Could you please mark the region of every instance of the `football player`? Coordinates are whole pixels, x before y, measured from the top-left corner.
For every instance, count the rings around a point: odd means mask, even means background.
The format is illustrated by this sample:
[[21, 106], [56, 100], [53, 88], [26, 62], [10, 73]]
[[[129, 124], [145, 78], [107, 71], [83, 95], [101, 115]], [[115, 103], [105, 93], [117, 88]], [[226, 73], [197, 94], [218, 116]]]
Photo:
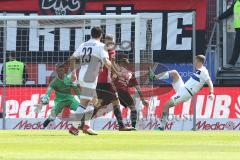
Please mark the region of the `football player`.
[[184, 83], [181, 77], [177, 71], [176, 70], [172, 70], [161, 73], [157, 75], [154, 74], [150, 68], [149, 76], [150, 80], [154, 80], [155, 79], [160, 80], [169, 79], [170, 77], [174, 80], [173, 81], [172, 85], [176, 93], [166, 102], [163, 108], [163, 110], [160, 127], [159, 128], [160, 130], [164, 130], [165, 125], [167, 124], [169, 112], [169, 108], [173, 107], [179, 104], [179, 103], [188, 101], [193, 96], [200, 90], [201, 90], [205, 83], [209, 86], [209, 94], [208, 98], [212, 100], [213, 100], [214, 96], [214, 89], [213, 84], [208, 71], [204, 65], [206, 59], [204, 55], [197, 55], [196, 57], [195, 64], [194, 64], [196, 69], [194, 73], [193, 73], [188, 81]]
[[[76, 114], [80, 115], [84, 115], [85, 122], [83, 129], [92, 135], [97, 135], [97, 132], [93, 130], [90, 126], [90, 120], [93, 116], [94, 106], [91, 102], [96, 96], [96, 91], [98, 76], [103, 64], [110, 70], [114, 70], [107, 51], [106, 47], [104, 43], [100, 42], [102, 35], [102, 31], [100, 27], [93, 27], [91, 30], [91, 39], [86, 42], [82, 43], [79, 47], [73, 54], [70, 59], [70, 67], [71, 73], [67, 76], [73, 77], [73, 82], [76, 78], [76, 60], [79, 59], [81, 64], [81, 67], [79, 73], [78, 81], [81, 87], [80, 105], [75, 112]], [[81, 121], [74, 121], [73, 126], [69, 129], [69, 133], [74, 135], [78, 135], [79, 131], [78, 127]]]
[[130, 109], [131, 111], [130, 116], [131, 120], [132, 130], [136, 130], [137, 111], [136, 108], [135, 103], [130, 93], [129, 94], [129, 89], [130, 87], [134, 87], [137, 91], [139, 95], [143, 105], [147, 106], [149, 105], [147, 101], [145, 100], [134, 74], [130, 71], [128, 67], [129, 65], [129, 60], [126, 58], [121, 58], [119, 61], [118, 59], [116, 64], [116, 69], [119, 75], [117, 76], [113, 74], [112, 78], [113, 80], [113, 82], [116, 87], [118, 96], [122, 105], [125, 107], [131, 108]]

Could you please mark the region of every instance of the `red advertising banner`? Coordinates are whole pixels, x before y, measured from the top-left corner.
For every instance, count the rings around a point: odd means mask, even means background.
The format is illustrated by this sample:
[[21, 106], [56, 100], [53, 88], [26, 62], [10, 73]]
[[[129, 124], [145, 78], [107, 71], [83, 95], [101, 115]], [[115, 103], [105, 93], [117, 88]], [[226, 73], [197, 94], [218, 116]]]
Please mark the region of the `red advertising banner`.
[[[209, 91], [207, 87], [204, 87], [196, 96], [196, 102], [197, 118], [240, 118], [240, 87], [215, 87], [215, 96], [212, 102], [208, 97]], [[39, 103], [39, 99], [41, 95], [45, 93], [46, 87], [7, 87], [6, 109], [7, 117], [10, 118], [46, 118], [49, 112], [53, 105], [54, 94], [52, 94], [50, 104], [43, 108], [42, 112], [38, 114], [34, 113], [34, 105]], [[148, 107], [141, 104], [137, 104], [137, 107], [140, 108], [141, 113], [140, 114], [141, 118], [145, 118], [152, 117], [159, 118], [161, 115], [163, 106], [166, 101], [175, 93], [171, 90], [167, 93], [161, 92], [164, 90], [169, 90], [169, 88], [161, 87], [153, 94], [157, 96], [153, 96], [148, 98], [150, 102], [150, 106]], [[193, 114], [192, 100], [181, 104], [170, 110], [170, 114], [178, 115], [183, 118]], [[123, 109], [123, 117], [125, 118], [129, 116], [129, 110], [124, 108]], [[104, 117], [109, 118], [113, 118], [112, 113], [104, 115]], [[0, 104], [2, 104], [2, 94], [0, 97]], [[0, 93], [3, 94], [2, 89], [4, 88], [0, 88]], [[2, 112], [2, 107], [1, 105], [0, 110]]]

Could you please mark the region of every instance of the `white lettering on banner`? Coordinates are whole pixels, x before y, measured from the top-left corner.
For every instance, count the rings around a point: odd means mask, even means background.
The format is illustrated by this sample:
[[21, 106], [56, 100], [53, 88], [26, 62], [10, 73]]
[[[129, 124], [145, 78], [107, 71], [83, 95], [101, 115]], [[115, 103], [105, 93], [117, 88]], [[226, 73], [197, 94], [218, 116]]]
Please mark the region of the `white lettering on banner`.
[[[29, 89], [29, 94], [24, 93], [23, 97], [18, 94], [11, 94], [11, 99], [7, 99], [6, 104], [6, 114], [7, 118], [46, 118], [50, 113], [51, 109], [55, 102], [51, 99], [48, 105], [43, 107], [42, 111], [38, 114], [34, 114], [34, 105], [39, 103], [39, 99], [41, 95], [45, 92], [46, 88], [39, 88], [39, 90], [35, 90], [33, 91]], [[197, 103], [196, 101], [197, 107], [196, 105], [197, 112], [196, 114], [198, 119], [201, 118], [238, 118], [239, 109], [237, 105], [240, 100], [239, 96], [235, 98], [228, 95], [219, 95], [219, 94], [215, 96], [215, 100], [210, 102], [210, 100], [206, 97], [209, 95], [197, 95], [196, 97]], [[159, 108], [164, 105], [160, 101], [161, 96], [157, 97], [151, 97], [149, 102], [150, 104], [149, 108], [144, 106], [140, 102], [136, 104], [136, 106], [139, 112], [139, 118], [146, 118], [144, 119], [152, 118], [156, 118], [160, 116]], [[182, 106], [176, 107], [169, 113], [175, 116], [178, 115], [181, 119], [190, 118], [192, 117], [192, 113], [191, 100], [190, 100], [182, 104]], [[109, 112], [112, 110], [112, 106], [110, 105], [99, 112], [97, 117], [112, 118], [113, 116], [112, 112]], [[129, 114], [129, 110], [123, 110], [124, 114], [124, 118], [128, 118], [130, 113]], [[7, 90], [7, 94], [10, 93], [14, 93], [10, 90]], [[165, 97], [162, 101], [164, 102], [169, 97]], [[236, 100], [237, 102], [232, 102], [232, 100]], [[28, 91], [26, 88], [23, 92]], [[0, 95], [0, 100], [2, 98]], [[13, 89], [16, 90], [16, 88]]]
[[[38, 27], [38, 21], [30, 21], [30, 25], [29, 36], [29, 51], [39, 51], [39, 30], [37, 29]], [[37, 16], [35, 15], [30, 15], [33, 16]]]
[[[212, 113], [213, 107], [213, 105], [214, 101], [209, 99], [206, 96], [207, 101], [205, 106], [204, 104], [205, 96], [203, 95], [198, 95], [197, 98], [196, 108], [197, 112], [196, 110], [197, 116], [199, 118], [210, 118]], [[203, 108], [204, 106], [205, 108], [205, 109]]]
[[[182, 36], [183, 34], [184, 26], [192, 26], [192, 12], [182, 12], [166, 13], [167, 17], [163, 20], [163, 12], [155, 13], [145, 12], [147, 13], [138, 13], [142, 16], [140, 29], [141, 35], [141, 39], [140, 50], [146, 50], [147, 43], [151, 44], [149, 50], [162, 50], [162, 48], [166, 48], [166, 50], [182, 50], [186, 51], [191, 50], [192, 44], [192, 38]], [[72, 36], [69, 28], [61, 29], [59, 35], [60, 42], [56, 43], [57, 40], [54, 38], [55, 34], [55, 28], [41, 28], [38, 22], [33, 20], [34, 21], [30, 21], [29, 28], [29, 33], [28, 37], [29, 43], [29, 47], [27, 51], [40, 51], [40, 37], [43, 36], [43, 45], [44, 43], [43, 51], [54, 51], [54, 45], [58, 43], [59, 51], [70, 51], [70, 46], [71, 36]], [[123, 19], [118, 22], [115, 20], [106, 20], [106, 33], [110, 34], [114, 34], [114, 37], [121, 39], [121, 42], [127, 42], [131, 41], [132, 37], [132, 23], [128, 20]], [[72, 28], [72, 30], [75, 30], [75, 40], [74, 38], [75, 50], [83, 40], [85, 40], [86, 36], [90, 35], [90, 27], [82, 27], [83, 24], [79, 24], [79, 28]], [[15, 26], [7, 34], [9, 44], [7, 50], [16, 50], [17, 40], [17, 30]], [[162, 35], [163, 27], [167, 27], [167, 44], [162, 45], [162, 41], [163, 37]], [[89, 24], [92, 26], [101, 24], [101, 21], [97, 20], [91, 20]], [[118, 25], [115, 24], [120, 24], [121, 33], [119, 38], [119, 33], [116, 33]], [[86, 15], [99, 15], [99, 13], [86, 13]], [[122, 50], [124, 47], [117, 46], [117, 50]], [[163, 21], [167, 21], [167, 26], [163, 26]], [[13, 25], [17, 22], [9, 22], [9, 24]], [[180, 29], [179, 27], [179, 22], [183, 21], [182, 22]], [[106, 13], [109, 14], [116, 14], [114, 13]], [[128, 13], [122, 13], [125, 14], [130, 14]]]
[[182, 33], [183, 29], [181, 27], [179, 30], [178, 25], [179, 19], [181, 19], [183, 20], [183, 24], [181, 25], [192, 25], [193, 22], [192, 21], [193, 13], [169, 13], [168, 16], [168, 26], [167, 41], [168, 39], [167, 46], [167, 50], [191, 50], [191, 44], [192, 38], [182, 38], [181, 41], [183, 41], [179, 44], [177, 44], [177, 36], [182, 35]]
[[[152, 41], [151, 39], [152, 44], [151, 49], [154, 50], [161, 50], [162, 46], [162, 30], [163, 14], [161, 13], [139, 13], [140, 17], [142, 18], [140, 24], [141, 22], [141, 28], [140, 26], [141, 32], [141, 45], [140, 49], [142, 50], [146, 50], [147, 36], [152, 37]], [[152, 33], [147, 32], [147, 27], [149, 27], [147, 23], [148, 20], [152, 20]], [[149, 34], [151, 35], [148, 35]]]
[[191, 100], [189, 100], [184, 103], [183, 104], [182, 114], [181, 117], [183, 117], [185, 115], [190, 115], [190, 112]]
[[49, 76], [51, 75], [53, 71], [51, 70], [47, 70], [47, 68], [46, 64], [38, 64], [38, 84], [47, 84], [46, 81], [47, 81], [47, 77], [51, 77]]
[[240, 96], [238, 96], [237, 101], [235, 104], [235, 108], [236, 112], [235, 113], [237, 118], [240, 118]]
[[18, 113], [19, 108], [19, 104], [17, 100], [9, 100], [7, 101], [6, 102], [6, 117], [11, 118], [16, 118]]
[[66, 28], [60, 28], [60, 50], [63, 51], [69, 51], [70, 49], [70, 29]]
[[[132, 20], [122, 19], [121, 22], [121, 40], [122, 42], [126, 41], [130, 42], [131, 40], [131, 32], [128, 31], [131, 30], [131, 25], [132, 25], [130, 21]], [[129, 13], [122, 13], [122, 15], [127, 15], [131, 13]], [[118, 45], [116, 49], [119, 50], [120, 50], [119, 46]], [[143, 42], [142, 41], [140, 45], [143, 44], [147, 44]], [[142, 37], [141, 40], [143, 40]], [[142, 33], [144, 32], [139, 32]], [[117, 38], [116, 36], [115, 38]], [[130, 47], [129, 48], [130, 50]]]
[[[17, 39], [16, 41], [17, 35], [17, 21], [7, 21], [7, 50], [12, 51], [16, 50], [16, 45]], [[13, 13], [7, 13], [6, 16], [21, 16], [25, 14]]]
[[[160, 101], [157, 96], [153, 96], [155, 97], [151, 97], [149, 103], [149, 108], [150, 108], [149, 112], [149, 116], [152, 117], [156, 117], [155, 111], [157, 106], [161, 105], [160, 104]], [[142, 103], [142, 101], [139, 102]]]
[[54, 51], [54, 29], [48, 29], [50, 28], [42, 29], [36, 28], [37, 24], [35, 20], [34, 22], [30, 22], [30, 24], [35, 26], [30, 29], [29, 36], [29, 51], [39, 51], [39, 40], [40, 36], [44, 36], [44, 51]]
[[229, 107], [231, 104], [231, 97], [228, 95], [216, 95], [215, 100], [215, 105], [213, 114], [215, 118], [228, 118], [230, 111]]
[[34, 94], [31, 96], [31, 100], [26, 100], [21, 103], [20, 108], [23, 109], [19, 111], [19, 117], [30, 118], [34, 118], [36, 117], [36, 113], [34, 112], [34, 108], [33, 106], [37, 104], [39, 100], [39, 94]]
[[16, 50], [16, 45], [17, 39], [16, 41], [17, 35], [17, 21], [7, 21], [7, 34], [8, 32], [7, 37], [7, 50], [11, 51], [12, 50]]

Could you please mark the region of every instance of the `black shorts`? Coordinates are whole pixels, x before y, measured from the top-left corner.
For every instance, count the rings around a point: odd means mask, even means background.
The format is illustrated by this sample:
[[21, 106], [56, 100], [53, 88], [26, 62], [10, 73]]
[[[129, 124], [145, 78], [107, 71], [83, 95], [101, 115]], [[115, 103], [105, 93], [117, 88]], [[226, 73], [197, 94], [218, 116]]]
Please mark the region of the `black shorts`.
[[98, 83], [97, 86], [96, 90], [98, 99], [102, 100], [101, 106], [102, 105], [107, 105], [118, 99], [116, 91], [115, 91], [110, 83]]
[[118, 93], [118, 97], [120, 101], [121, 104], [125, 107], [129, 107], [134, 106], [134, 101], [132, 97], [128, 91], [121, 90], [117, 90], [119, 91], [116, 93]]

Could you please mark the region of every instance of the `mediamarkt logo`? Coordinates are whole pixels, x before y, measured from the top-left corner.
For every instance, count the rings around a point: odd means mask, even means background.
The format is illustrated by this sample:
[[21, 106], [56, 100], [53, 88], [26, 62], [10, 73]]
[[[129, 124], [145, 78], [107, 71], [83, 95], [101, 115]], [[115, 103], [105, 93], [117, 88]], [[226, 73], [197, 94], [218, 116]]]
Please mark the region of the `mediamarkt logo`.
[[[35, 130], [44, 129], [43, 124], [42, 122], [38, 121], [39, 122], [34, 122], [26, 120], [22, 120], [18, 122], [13, 128], [14, 129], [31, 130]], [[72, 125], [73, 124], [69, 123], [69, 121], [60, 121], [60, 122], [54, 125], [53, 125], [51, 129], [57, 130], [55, 129], [64, 130], [69, 129]]]
[[85, 6], [85, 0], [40, 0], [40, 7], [42, 11], [42, 14], [47, 15], [74, 15], [83, 14], [83, 13]]
[[197, 122], [196, 126], [197, 130], [239, 130], [240, 128], [240, 123], [235, 124], [235, 123], [231, 121], [227, 121], [225, 124], [225, 122], [217, 121], [212, 123], [210, 122], [204, 121], [200, 121], [198, 122]]

